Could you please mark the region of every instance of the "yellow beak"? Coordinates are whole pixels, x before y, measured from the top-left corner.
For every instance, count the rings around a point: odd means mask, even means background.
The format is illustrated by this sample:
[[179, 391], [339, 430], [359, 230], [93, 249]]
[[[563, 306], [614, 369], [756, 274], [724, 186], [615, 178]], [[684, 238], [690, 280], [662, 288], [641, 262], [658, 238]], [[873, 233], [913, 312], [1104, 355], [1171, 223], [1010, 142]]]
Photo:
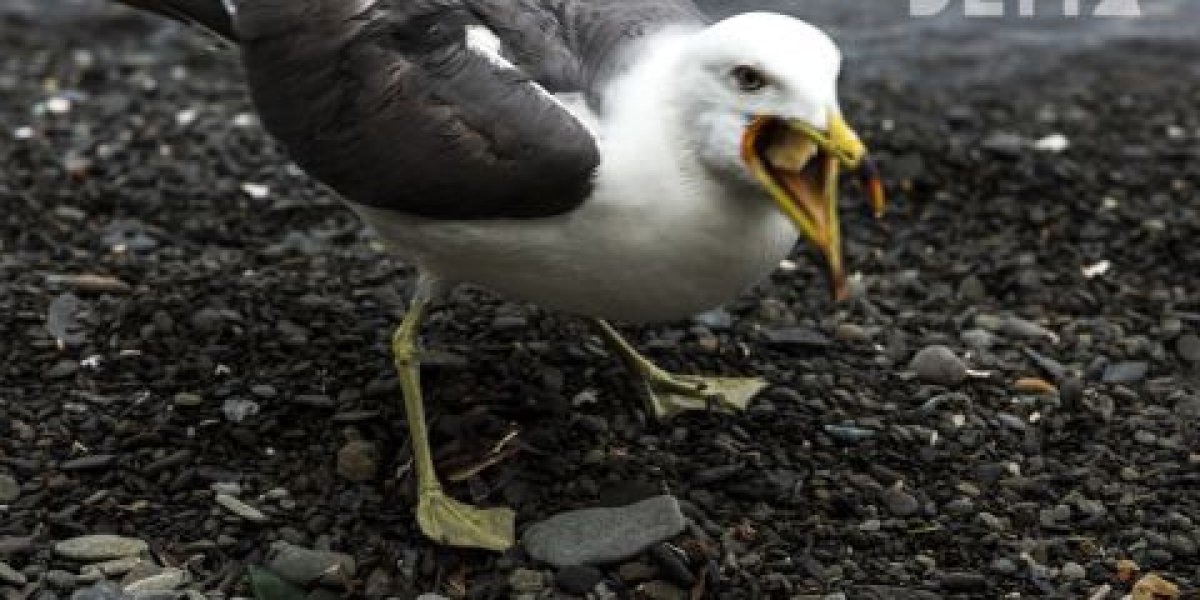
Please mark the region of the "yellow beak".
[[797, 228], [826, 258], [834, 298], [840, 300], [848, 295], [842, 257], [838, 201], [839, 174], [842, 168], [858, 170], [866, 186], [876, 216], [881, 216], [886, 204], [877, 173], [867, 157], [867, 149], [839, 112], [835, 110], [830, 112], [827, 129], [822, 131], [802, 121], [772, 117], [757, 117], [752, 120], [743, 138], [743, 158], [755, 176], [770, 194], [782, 212], [791, 219]]

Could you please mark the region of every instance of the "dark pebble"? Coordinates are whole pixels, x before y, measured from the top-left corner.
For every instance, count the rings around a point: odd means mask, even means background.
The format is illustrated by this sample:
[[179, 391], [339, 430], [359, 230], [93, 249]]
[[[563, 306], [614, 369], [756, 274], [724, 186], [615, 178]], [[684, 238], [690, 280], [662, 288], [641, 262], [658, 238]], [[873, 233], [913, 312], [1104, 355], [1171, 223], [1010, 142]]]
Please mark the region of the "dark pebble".
[[563, 567], [555, 573], [555, 584], [562, 590], [570, 593], [582, 595], [591, 592], [604, 579], [601, 571], [593, 567], [581, 565]]
[[982, 592], [987, 590], [988, 586], [986, 578], [982, 574], [971, 572], [943, 572], [939, 578], [939, 584], [944, 591], [955, 593], [969, 593]]
[[940, 385], [951, 386], [959, 384], [967, 378], [967, 368], [965, 364], [950, 348], [940, 345], [933, 345], [922, 349], [915, 355], [910, 363], [909, 367], [922, 380]]
[[118, 456], [111, 454], [97, 454], [69, 460], [60, 463], [59, 468], [65, 471], [76, 471], [107, 468], [111, 466], [116, 460]]
[[1142, 362], [1122, 362], [1109, 365], [1105, 368], [1103, 375], [1103, 381], [1106, 383], [1131, 383], [1138, 382], [1144, 379], [1148, 373], [1149, 367], [1148, 363]]

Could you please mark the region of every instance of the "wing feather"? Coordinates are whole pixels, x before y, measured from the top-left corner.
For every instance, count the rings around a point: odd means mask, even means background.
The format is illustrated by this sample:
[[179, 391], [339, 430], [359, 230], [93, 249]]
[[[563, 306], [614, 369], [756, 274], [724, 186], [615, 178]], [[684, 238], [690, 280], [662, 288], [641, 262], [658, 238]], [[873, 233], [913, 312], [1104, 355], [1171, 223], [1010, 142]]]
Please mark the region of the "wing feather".
[[491, 60], [469, 47], [466, 27], [478, 21], [461, 0], [239, 0], [236, 22], [252, 94], [265, 124], [301, 166], [353, 202], [434, 219], [528, 218], [555, 215], [574, 208], [587, 197], [600, 153], [586, 128], [524, 73]]

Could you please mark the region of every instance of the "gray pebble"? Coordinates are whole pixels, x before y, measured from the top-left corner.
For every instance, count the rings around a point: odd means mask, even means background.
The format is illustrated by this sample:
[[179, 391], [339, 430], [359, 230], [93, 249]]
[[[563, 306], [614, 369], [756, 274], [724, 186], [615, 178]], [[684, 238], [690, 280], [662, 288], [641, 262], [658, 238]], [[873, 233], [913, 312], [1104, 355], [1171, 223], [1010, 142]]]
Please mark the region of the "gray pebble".
[[1012, 575], [1016, 573], [1018, 569], [1017, 564], [1012, 560], [1006, 557], [999, 557], [992, 560], [988, 568], [993, 572], [1002, 575]]
[[1192, 363], [1200, 363], [1200, 336], [1191, 333], [1181, 336], [1176, 343], [1176, 349], [1180, 356], [1186, 361]]
[[656, 543], [677, 535], [685, 528], [685, 521], [678, 502], [674, 497], [664, 495], [651, 498], [624, 507], [583, 509], [560, 514], [530, 526], [523, 535], [522, 543], [531, 557], [559, 567], [578, 564], [596, 564], [619, 561], [630, 557]]
[[980, 328], [973, 328], [960, 333], [960, 337], [964, 343], [972, 348], [979, 350], [985, 350], [994, 346], [997, 340], [997, 336], [988, 330]]
[[925, 381], [941, 385], [951, 386], [959, 384], [967, 378], [967, 367], [950, 348], [940, 345], [932, 345], [921, 350], [912, 359], [909, 368], [915, 372], [919, 378]]
[[65, 471], [78, 471], [98, 469], [103, 469], [108, 467], [115, 463], [117, 456], [112, 454], [97, 454], [69, 460], [60, 463], [59, 468]]
[[638, 586], [638, 590], [642, 597], [648, 600], [686, 600], [688, 596], [684, 591], [672, 584], [664, 581], [651, 581]]
[[1086, 577], [1086, 571], [1083, 566], [1075, 562], [1066, 562], [1061, 569], [1061, 574], [1064, 579], [1072, 581], [1081, 580]]
[[26, 585], [27, 579], [24, 574], [16, 570], [5, 562], [0, 561], [0, 582], [8, 583], [20, 587]]
[[357, 566], [352, 556], [343, 553], [322, 551], [297, 546], [284, 542], [276, 542], [272, 546], [267, 558], [267, 568], [285, 580], [302, 585], [308, 585], [318, 580], [325, 585], [343, 585], [353, 578]]
[[55, 544], [54, 549], [58, 555], [75, 560], [91, 562], [134, 556], [146, 551], [148, 547], [147, 543], [139, 539], [131, 538], [108, 534], [93, 534], [68, 539]]
[[0, 474], [0, 505], [9, 504], [15, 501], [19, 498], [21, 491], [21, 486], [14, 478], [6, 474]]
[[898, 485], [885, 489], [881, 497], [885, 505], [892, 514], [901, 517], [906, 517], [917, 513], [920, 508], [919, 501], [912, 495], [907, 492]]
[[255, 522], [264, 522], [268, 520], [268, 517], [258, 509], [245, 503], [236, 497], [227, 494], [217, 493], [214, 499], [218, 504], [232, 513], [248, 521]]
[[1173, 533], [1169, 536], [1167, 545], [1171, 552], [1177, 555], [1187, 557], [1192, 557], [1196, 555], [1198, 551], [1197, 544], [1190, 536], [1177, 532]]
[[508, 583], [513, 592], [522, 593], [526, 593], [539, 592], [545, 588], [545, 578], [541, 572], [529, 569], [518, 568], [511, 573], [508, 579]]
[[1140, 381], [1145, 378], [1149, 370], [1149, 365], [1145, 362], [1122, 362], [1108, 365], [1103, 372], [1103, 381], [1106, 383], [1132, 383]]
[[840, 323], [835, 330], [835, 338], [842, 341], [857, 342], [864, 342], [869, 341], [870, 337], [864, 328], [860, 325], [853, 323]]
[[594, 567], [582, 565], [572, 565], [561, 568], [555, 575], [555, 583], [561, 590], [574, 594], [583, 595], [592, 591], [603, 579], [603, 573]]
[[984, 149], [1003, 156], [1012, 157], [1020, 156], [1029, 143], [1023, 138], [1016, 134], [1005, 132], [996, 132], [991, 134], [982, 141], [981, 145]]
[[77, 583], [77, 578], [75, 574], [65, 571], [57, 569], [53, 569], [45, 573], [44, 577], [44, 581], [52, 587], [66, 590], [73, 589]]
[[204, 401], [203, 397], [198, 394], [187, 392], [179, 392], [173, 397], [174, 405], [182, 407], [194, 407], [202, 405]]

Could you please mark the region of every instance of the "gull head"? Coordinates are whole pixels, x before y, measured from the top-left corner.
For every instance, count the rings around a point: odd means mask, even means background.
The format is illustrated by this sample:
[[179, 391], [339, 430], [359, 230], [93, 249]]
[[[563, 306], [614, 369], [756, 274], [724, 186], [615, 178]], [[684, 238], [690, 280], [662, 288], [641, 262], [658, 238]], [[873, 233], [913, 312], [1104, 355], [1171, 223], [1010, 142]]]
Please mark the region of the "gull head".
[[720, 21], [692, 35], [682, 50], [676, 76], [676, 101], [684, 127], [702, 164], [719, 178], [732, 183], [756, 185], [825, 257], [835, 297], [844, 297], [846, 290], [842, 261], [837, 195], [840, 169], [858, 170], [867, 185], [873, 207], [878, 215], [884, 208], [882, 189], [863, 143], [845, 121], [838, 103], [837, 84], [842, 58], [838, 47], [825, 33], [804, 21], [774, 13], [746, 13]]

